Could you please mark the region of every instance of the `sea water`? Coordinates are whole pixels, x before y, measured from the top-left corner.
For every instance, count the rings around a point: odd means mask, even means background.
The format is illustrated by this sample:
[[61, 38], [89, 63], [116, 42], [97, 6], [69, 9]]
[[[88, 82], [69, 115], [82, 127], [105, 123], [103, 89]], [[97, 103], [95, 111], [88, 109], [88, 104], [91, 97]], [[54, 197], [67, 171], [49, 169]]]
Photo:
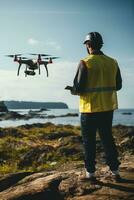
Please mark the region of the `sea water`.
[[[0, 121], [0, 127], [14, 127], [26, 124], [40, 123], [44, 123], [49, 122], [56, 124], [67, 124], [76, 125], [80, 125], [80, 116], [79, 111], [76, 109], [52, 109], [50, 110], [41, 112], [40, 115], [45, 117], [43, 118], [38, 118], [40, 117], [34, 118], [32, 118], [28, 120], [6, 120]], [[119, 109], [114, 112], [113, 122], [113, 126], [118, 124], [130, 126], [134, 126], [134, 109]], [[78, 113], [79, 115], [79, 116], [73, 117], [72, 116], [68, 117], [59, 117], [61, 115], [65, 115], [69, 113]], [[28, 114], [29, 110], [27, 109], [23, 109], [25, 110], [11, 110], [22, 114]], [[51, 115], [54, 115], [58, 117], [53, 118], [48, 118], [46, 117]]]

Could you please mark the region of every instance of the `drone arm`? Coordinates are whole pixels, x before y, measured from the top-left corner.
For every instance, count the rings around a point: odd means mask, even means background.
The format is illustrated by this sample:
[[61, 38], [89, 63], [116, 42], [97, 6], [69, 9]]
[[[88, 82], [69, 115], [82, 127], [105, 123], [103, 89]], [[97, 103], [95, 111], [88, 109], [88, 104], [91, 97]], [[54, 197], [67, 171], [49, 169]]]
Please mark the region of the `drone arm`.
[[47, 76], [48, 78], [48, 70], [47, 65], [44, 64], [45, 68], [46, 68]]
[[27, 75], [27, 73], [26, 72], [28, 67], [26, 63], [25, 74], [25, 78]]
[[41, 71], [40, 68], [40, 64], [38, 64], [39, 71], [39, 75]]
[[19, 74], [20, 68], [22, 64], [20, 62], [18, 69], [17, 76], [19, 76]]

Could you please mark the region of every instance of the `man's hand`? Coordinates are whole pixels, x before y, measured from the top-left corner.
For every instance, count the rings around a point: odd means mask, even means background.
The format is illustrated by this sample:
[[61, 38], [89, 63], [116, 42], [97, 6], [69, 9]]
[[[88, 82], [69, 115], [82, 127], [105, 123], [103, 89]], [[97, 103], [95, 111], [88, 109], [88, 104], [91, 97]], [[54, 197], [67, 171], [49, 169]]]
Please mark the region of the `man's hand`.
[[73, 95], [79, 95], [74, 88], [75, 87], [70, 86], [66, 86], [65, 88], [66, 90], [70, 90], [70, 93]]
[[71, 86], [66, 86], [65, 89], [68, 90], [72, 90], [74, 88]]
[[70, 91], [72, 95], [79, 95], [75, 92], [77, 91], [71, 90]]

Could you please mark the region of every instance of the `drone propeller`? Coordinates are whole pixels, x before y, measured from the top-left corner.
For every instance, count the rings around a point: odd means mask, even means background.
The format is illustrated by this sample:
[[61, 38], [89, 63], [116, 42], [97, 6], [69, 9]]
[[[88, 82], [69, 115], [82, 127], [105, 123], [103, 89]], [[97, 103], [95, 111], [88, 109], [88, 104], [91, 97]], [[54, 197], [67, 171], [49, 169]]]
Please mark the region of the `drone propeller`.
[[52, 55], [44, 54], [39, 54], [42, 56], [50, 56]]
[[19, 57], [17, 58], [24, 59], [29, 59], [26, 57]]
[[43, 56], [50, 56], [52, 55], [44, 54], [37, 54], [33, 53], [29, 55], [37, 55], [40, 56], [38, 55]]
[[57, 59], [61, 57], [46, 57], [48, 58], [43, 58], [46, 59]]
[[16, 54], [12, 55], [7, 55], [5, 56], [10, 57], [21, 56], [23, 54]]

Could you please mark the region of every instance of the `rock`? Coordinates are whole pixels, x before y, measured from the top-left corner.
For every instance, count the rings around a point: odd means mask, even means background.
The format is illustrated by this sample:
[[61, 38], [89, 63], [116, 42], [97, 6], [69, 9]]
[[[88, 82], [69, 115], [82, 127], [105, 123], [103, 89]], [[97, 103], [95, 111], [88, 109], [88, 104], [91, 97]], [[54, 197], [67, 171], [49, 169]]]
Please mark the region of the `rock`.
[[125, 151], [124, 152], [129, 150], [129, 152], [134, 153], [134, 146], [133, 148], [134, 140], [134, 136], [130, 138], [128, 137], [124, 138], [119, 144], [121, 151]]
[[34, 163], [36, 159], [36, 163], [43, 163], [45, 159], [46, 156], [47, 158], [47, 153], [54, 151], [54, 148], [53, 147], [49, 145], [44, 145], [46, 146], [39, 147], [35, 147], [30, 150], [25, 154], [24, 155], [21, 159], [18, 165], [20, 169], [21, 168], [25, 166], [28, 166], [32, 165], [33, 161]]
[[130, 137], [134, 136], [134, 127], [132, 127], [128, 129], [128, 136]]
[[120, 146], [125, 144], [129, 142], [130, 139], [128, 137], [126, 138], [122, 141], [121, 142], [119, 145], [120, 145]]
[[121, 114], [125, 115], [132, 115], [132, 113], [130, 112], [125, 112]]
[[58, 174], [52, 174], [54, 175], [44, 176], [40, 177], [27, 182], [25, 182], [21, 184], [18, 183], [17, 185], [11, 187], [0, 193], [0, 199], [3, 200], [15, 200], [13, 199], [20, 200], [45, 200], [43, 199], [50, 200], [61, 200], [63, 199], [62, 196], [59, 191], [58, 188], [59, 185], [62, 180], [62, 177]]
[[62, 137], [67, 137], [72, 135], [72, 133], [66, 132], [55, 132], [51, 133], [50, 135], [50, 133], [43, 136], [44, 139], [53, 140], [58, 139]]
[[78, 117], [80, 115], [77, 113], [67, 113], [67, 114], [59, 116], [60, 117]]
[[1, 120], [5, 120], [14, 119], [14, 120], [17, 119], [22, 119], [26, 118], [26, 119], [28, 118], [24, 115], [22, 115], [18, 113], [13, 111], [11, 111], [4, 113], [0, 114], [0, 115]]
[[[82, 181], [81, 177], [84, 171], [83, 168], [78, 167], [71, 170], [61, 171], [63, 172], [57, 171], [43, 172], [35, 173], [18, 173], [6, 176], [0, 180], [0, 187], [1, 187], [4, 179], [4, 186], [1, 190], [0, 195], [0, 200], [95, 200], [97, 199], [102, 200], [106, 200], [110, 199], [117, 200], [121, 199], [126, 200], [132, 200], [134, 197], [133, 189], [134, 178], [134, 174], [130, 173], [127, 169], [133, 168], [134, 170], [133, 163], [133, 159], [129, 162], [129, 168], [121, 168], [121, 174], [123, 182], [121, 183], [116, 183], [111, 180], [106, 178], [107, 168], [102, 168], [102, 170], [98, 169], [98, 178], [99, 182], [96, 184], [91, 184], [88, 180]], [[10, 179], [10, 184], [8, 183]]]
[[57, 116], [53, 115], [49, 115], [44, 118], [53, 118], [66, 117], [78, 117], [80, 115], [77, 113], [68, 113], [64, 115], [59, 115]]
[[48, 111], [50, 110], [44, 107], [43, 107], [42, 108], [41, 107], [39, 111], [41, 112], [44, 111]]
[[4, 101], [0, 101], [0, 112], [8, 112], [7, 106], [5, 105]]
[[57, 162], [51, 162], [50, 165], [52, 166], [57, 164]]
[[[84, 170], [84, 162], [82, 140], [80, 133], [80, 128], [69, 125], [55, 125], [51, 123], [41, 124], [37, 124], [22, 126], [16, 128], [0, 128], [0, 132], [1, 136], [0, 141], [0, 196], [0, 200], [62, 200], [60, 199], [69, 200], [106, 200], [110, 199], [117, 200], [121, 199], [126, 200], [130, 200], [134, 199], [133, 189], [134, 177], [134, 169], [133, 144], [134, 140], [133, 133], [134, 128], [120, 125], [113, 127], [113, 135], [116, 140], [121, 162], [120, 169], [123, 179], [123, 183], [116, 183], [111, 180], [106, 178], [106, 175], [109, 174], [109, 168], [104, 165], [105, 156], [101, 144], [100, 138], [97, 137], [96, 146], [97, 147], [96, 158], [97, 163], [96, 166], [97, 171], [96, 172], [99, 183], [92, 185], [87, 181], [81, 181], [80, 177]], [[5, 176], [2, 174], [7, 173], [10, 167], [10, 170], [18, 173], [9, 174]], [[48, 134], [52, 136], [47, 138]], [[24, 172], [19, 172], [21, 170]]]
[[6, 175], [1, 178], [0, 179], [0, 192], [6, 189], [15, 184], [19, 181], [28, 176], [32, 174], [31, 172], [21, 172], [17, 173], [14, 173]]

